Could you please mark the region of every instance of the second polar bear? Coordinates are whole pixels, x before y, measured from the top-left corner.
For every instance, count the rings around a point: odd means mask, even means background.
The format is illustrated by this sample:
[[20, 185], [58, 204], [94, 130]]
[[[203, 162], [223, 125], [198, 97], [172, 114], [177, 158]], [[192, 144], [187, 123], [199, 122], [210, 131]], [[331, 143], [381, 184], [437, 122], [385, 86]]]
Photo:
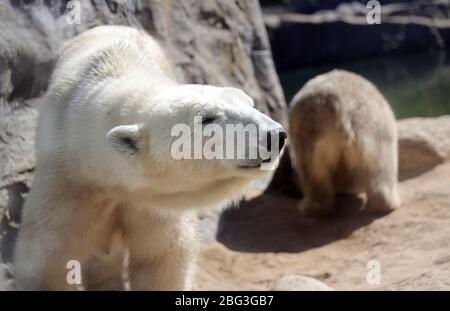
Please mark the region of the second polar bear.
[[346, 71], [335, 70], [310, 80], [296, 95], [290, 104], [290, 126], [291, 156], [298, 175], [304, 197], [300, 204], [300, 209], [303, 214], [309, 216], [316, 216], [328, 214], [334, 210], [335, 193], [354, 193], [365, 192], [367, 196], [366, 210], [376, 212], [388, 212], [400, 206], [400, 201], [397, 189], [398, 159], [396, 122], [392, 110], [385, 99], [372, 83], [360, 76]]
[[[267, 158], [268, 153], [258, 152], [256, 159], [245, 156], [236, 158], [174, 158], [172, 147], [177, 137], [172, 136], [173, 127], [178, 124], [193, 130], [198, 116], [203, 124], [224, 128], [230, 124], [254, 124], [263, 133], [249, 149], [256, 148], [270, 137], [281, 136], [276, 148], [281, 152], [286, 137], [281, 125], [253, 108], [253, 100], [237, 88], [199, 85], [180, 85], [175, 80], [168, 62], [158, 44], [145, 32], [122, 26], [101, 26], [83, 33], [65, 44], [40, 111], [37, 133], [36, 150], [37, 161], [33, 184], [25, 204], [14, 258], [15, 276], [18, 289], [50, 290], [77, 289], [79, 284], [67, 281], [68, 263], [79, 262], [86, 273], [81, 283], [88, 289], [102, 280], [111, 281], [102, 288], [112, 288], [111, 275], [122, 275], [121, 260], [112, 260], [118, 264], [100, 265], [96, 259], [118, 253], [113, 246], [121, 241], [129, 251], [129, 282], [132, 290], [188, 290], [195, 252], [195, 236], [193, 210], [224, 205], [239, 198], [250, 183], [275, 168], [278, 156]], [[193, 132], [193, 139], [203, 139], [206, 134]], [[262, 163], [266, 164], [266, 170], [260, 170]], [[95, 268], [89, 267], [89, 263], [96, 263]]]

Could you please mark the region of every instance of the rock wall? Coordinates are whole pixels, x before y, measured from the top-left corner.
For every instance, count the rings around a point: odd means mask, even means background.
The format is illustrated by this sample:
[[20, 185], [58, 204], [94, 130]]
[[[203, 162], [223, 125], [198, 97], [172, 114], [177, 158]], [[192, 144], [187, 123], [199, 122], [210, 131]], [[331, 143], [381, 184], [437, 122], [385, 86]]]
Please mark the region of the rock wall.
[[[323, 10], [333, 10], [342, 5], [348, 4], [352, 5], [354, 4], [361, 5], [365, 5], [371, 0], [329, 0], [325, 1], [309, 0], [288, 0], [289, 7], [295, 12], [307, 14], [311, 14]], [[378, 1], [384, 5], [394, 3], [409, 4], [413, 5], [418, 2], [423, 3], [427, 1], [409, 0], [382, 0]]]
[[265, 17], [277, 70], [284, 71], [319, 64], [341, 62], [405, 52], [425, 52], [433, 50], [447, 49], [450, 44], [450, 0], [439, 1], [405, 1], [395, 4], [383, 5], [381, 9], [381, 24], [369, 24], [366, 17], [368, 10], [365, 5], [357, 1], [342, 4], [332, 10], [319, 11], [312, 14], [297, 13], [297, 8], [285, 8], [281, 11], [268, 11]]
[[255, 99], [256, 107], [285, 125], [286, 119], [285, 100], [274, 67], [265, 27], [257, 0], [175, 0], [171, 1], [157, 0], [140, 1], [136, 0], [107, 1], [103, 0], [63, 1], [4, 0], [0, 2], [0, 247], [1, 261], [11, 261], [13, 244], [20, 220], [20, 210], [30, 186], [34, 164], [34, 129], [40, 100], [45, 91], [61, 45], [64, 41], [87, 29], [104, 24], [122, 24], [144, 29], [159, 39], [174, 65], [178, 79], [183, 82], [235, 86], [243, 89]]

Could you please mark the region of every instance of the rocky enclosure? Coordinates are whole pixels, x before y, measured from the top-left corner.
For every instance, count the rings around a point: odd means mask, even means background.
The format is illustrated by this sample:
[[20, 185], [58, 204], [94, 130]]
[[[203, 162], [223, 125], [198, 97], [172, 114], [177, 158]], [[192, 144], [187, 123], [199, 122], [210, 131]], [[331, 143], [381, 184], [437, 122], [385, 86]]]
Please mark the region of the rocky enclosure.
[[[354, 202], [341, 198], [342, 212], [334, 218], [314, 221], [300, 219], [295, 209], [297, 198], [281, 193], [268, 193], [261, 195], [261, 188], [250, 194], [240, 207], [230, 209], [221, 215], [213, 211], [201, 215], [200, 228], [202, 241], [196, 287], [203, 290], [288, 289], [331, 289], [324, 284], [303, 276], [313, 277], [336, 289], [450, 289], [450, 254], [448, 240], [448, 229], [450, 193], [449, 185], [450, 167], [450, 116], [440, 118], [403, 120], [398, 122], [399, 137], [400, 190], [404, 205], [397, 211], [381, 218], [357, 214], [348, 209]], [[240, 0], [168, 1], [158, 0], [118, 2], [99, 0], [81, 1], [81, 24], [68, 23], [66, 1], [22, 1], [22, 6], [14, 5], [20, 1], [1, 1], [0, 7], [0, 262], [10, 262], [16, 233], [20, 223], [20, 210], [31, 183], [34, 165], [34, 128], [41, 98], [44, 93], [62, 42], [86, 29], [103, 24], [124, 24], [145, 29], [161, 41], [173, 62], [180, 81], [241, 87], [254, 98], [259, 109], [286, 125], [286, 106], [274, 67], [261, 13], [257, 0]], [[373, 286], [366, 283], [367, 261], [380, 260], [383, 278], [381, 284]], [[10, 276], [7, 269], [0, 265], [0, 290], [8, 288]], [[277, 180], [289, 184], [289, 163], [285, 164], [286, 171], [277, 174]], [[305, 54], [313, 49], [305, 42]]]

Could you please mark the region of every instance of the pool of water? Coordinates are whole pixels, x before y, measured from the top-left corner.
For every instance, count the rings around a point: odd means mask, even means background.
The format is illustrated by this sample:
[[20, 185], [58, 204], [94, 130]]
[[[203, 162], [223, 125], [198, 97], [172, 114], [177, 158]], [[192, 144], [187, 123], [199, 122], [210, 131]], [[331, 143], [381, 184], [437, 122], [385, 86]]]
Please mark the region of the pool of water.
[[280, 74], [280, 80], [286, 96], [288, 103], [299, 89], [310, 79], [319, 74], [338, 68], [355, 72], [367, 78], [377, 86], [390, 103], [398, 119], [413, 117], [429, 117], [450, 114], [450, 53], [421, 54], [400, 55], [336, 65], [328, 65], [302, 69], [297, 71]]

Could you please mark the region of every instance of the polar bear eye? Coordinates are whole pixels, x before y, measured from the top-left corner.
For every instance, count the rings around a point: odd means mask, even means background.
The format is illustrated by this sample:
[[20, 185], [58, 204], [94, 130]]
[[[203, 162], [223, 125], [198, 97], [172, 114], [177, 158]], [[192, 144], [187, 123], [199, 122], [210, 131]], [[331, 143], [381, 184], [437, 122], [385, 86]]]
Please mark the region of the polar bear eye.
[[212, 115], [208, 116], [203, 116], [202, 119], [202, 123], [203, 125], [212, 123], [213, 122], [219, 118], [219, 116], [217, 115]]

